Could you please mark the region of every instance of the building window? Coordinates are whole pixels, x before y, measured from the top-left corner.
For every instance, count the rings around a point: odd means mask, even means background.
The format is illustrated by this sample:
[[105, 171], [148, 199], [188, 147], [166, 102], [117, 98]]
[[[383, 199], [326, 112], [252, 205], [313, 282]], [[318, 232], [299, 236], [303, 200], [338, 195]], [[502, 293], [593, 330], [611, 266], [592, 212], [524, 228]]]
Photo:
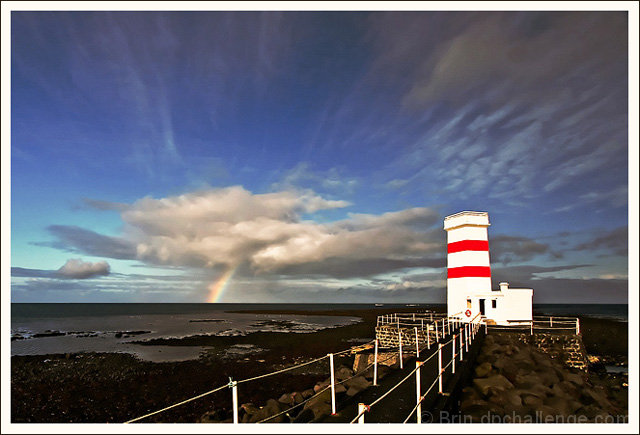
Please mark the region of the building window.
[[472, 308], [472, 303], [471, 299], [467, 299], [467, 308], [470, 309]]
[[492, 300], [492, 307], [494, 310], [497, 306], [497, 300]]

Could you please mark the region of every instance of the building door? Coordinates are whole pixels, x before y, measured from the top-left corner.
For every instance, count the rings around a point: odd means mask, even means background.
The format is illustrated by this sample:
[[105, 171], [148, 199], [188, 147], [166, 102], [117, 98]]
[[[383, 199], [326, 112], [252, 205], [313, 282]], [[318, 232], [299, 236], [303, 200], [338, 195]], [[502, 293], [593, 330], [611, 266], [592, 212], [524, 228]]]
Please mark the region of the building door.
[[485, 299], [479, 299], [480, 314], [484, 316], [485, 314]]

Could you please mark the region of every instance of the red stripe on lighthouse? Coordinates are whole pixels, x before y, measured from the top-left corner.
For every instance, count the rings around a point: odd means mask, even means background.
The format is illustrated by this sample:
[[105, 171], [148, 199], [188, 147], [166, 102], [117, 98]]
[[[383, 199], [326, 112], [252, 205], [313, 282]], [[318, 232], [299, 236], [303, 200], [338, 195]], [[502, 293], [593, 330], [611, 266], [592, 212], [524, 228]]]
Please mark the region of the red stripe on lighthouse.
[[465, 251], [489, 251], [489, 245], [487, 240], [463, 240], [461, 241], [449, 243], [447, 247], [447, 251], [449, 254], [454, 253]]
[[464, 266], [462, 267], [448, 268], [448, 279], [455, 278], [478, 277], [491, 277], [490, 266]]

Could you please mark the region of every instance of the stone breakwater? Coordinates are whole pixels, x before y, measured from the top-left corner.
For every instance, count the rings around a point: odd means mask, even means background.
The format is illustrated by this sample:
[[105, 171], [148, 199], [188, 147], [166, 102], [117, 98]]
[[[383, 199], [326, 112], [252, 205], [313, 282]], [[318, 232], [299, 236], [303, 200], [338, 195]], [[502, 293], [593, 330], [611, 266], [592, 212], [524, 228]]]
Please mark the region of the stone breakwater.
[[[504, 333], [492, 333], [487, 336], [478, 356], [473, 379], [470, 385], [463, 389], [459, 410], [461, 415], [473, 422], [620, 422], [628, 413], [628, 394], [626, 377], [603, 377], [567, 366], [566, 355], [553, 351], [557, 346], [564, 347], [563, 343], [548, 341], [543, 344], [534, 338], [527, 339], [516, 334]], [[571, 354], [571, 345], [567, 349]]]

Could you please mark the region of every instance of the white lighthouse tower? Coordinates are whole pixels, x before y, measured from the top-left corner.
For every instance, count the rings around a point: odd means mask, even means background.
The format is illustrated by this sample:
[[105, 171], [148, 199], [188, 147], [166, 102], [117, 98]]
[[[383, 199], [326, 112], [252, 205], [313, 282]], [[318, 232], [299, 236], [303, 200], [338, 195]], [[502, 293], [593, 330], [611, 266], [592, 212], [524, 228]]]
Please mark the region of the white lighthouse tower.
[[532, 289], [510, 289], [507, 283], [500, 283], [500, 290], [492, 290], [488, 237], [489, 217], [487, 212], [465, 211], [445, 217], [444, 228], [447, 232], [447, 311], [449, 316], [456, 317], [469, 321], [479, 316], [487, 322], [505, 325], [532, 321]]

